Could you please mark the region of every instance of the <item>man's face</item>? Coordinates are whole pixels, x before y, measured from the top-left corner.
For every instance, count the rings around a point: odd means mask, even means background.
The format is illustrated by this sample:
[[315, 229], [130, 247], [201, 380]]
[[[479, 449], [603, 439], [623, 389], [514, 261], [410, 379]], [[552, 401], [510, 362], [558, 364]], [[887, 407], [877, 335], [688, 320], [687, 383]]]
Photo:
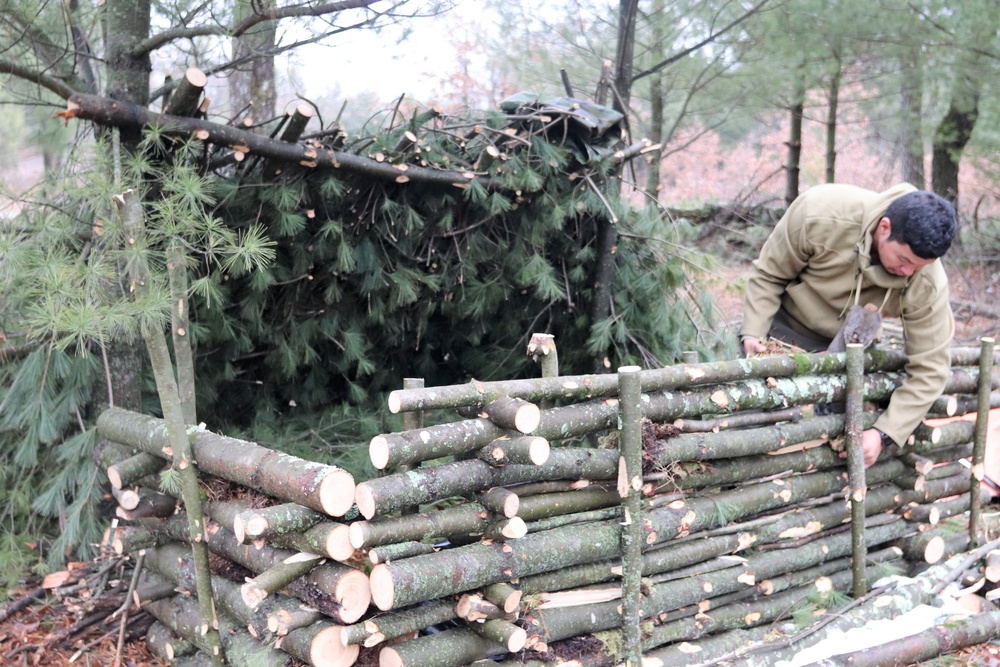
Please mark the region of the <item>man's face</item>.
[[878, 261], [887, 272], [893, 275], [904, 277], [909, 277], [919, 270], [933, 263], [933, 259], [920, 258], [912, 251], [908, 245], [889, 239], [891, 228], [889, 219], [884, 217], [879, 223], [874, 233], [873, 242], [877, 255]]

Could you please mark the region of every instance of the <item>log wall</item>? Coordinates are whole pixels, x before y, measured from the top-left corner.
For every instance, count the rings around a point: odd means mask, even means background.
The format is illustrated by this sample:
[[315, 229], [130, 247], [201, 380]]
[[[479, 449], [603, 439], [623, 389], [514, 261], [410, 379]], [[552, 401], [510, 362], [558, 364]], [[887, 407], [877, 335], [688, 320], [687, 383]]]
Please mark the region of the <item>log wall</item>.
[[[968, 508], [980, 505], [981, 466], [956, 464], [972, 455], [982, 425], [972, 420], [919, 429], [904, 447], [887, 451], [864, 474], [863, 509], [852, 533], [844, 447], [845, 415], [813, 416], [811, 405], [845, 400], [844, 355], [822, 354], [682, 365], [656, 370], [627, 369], [639, 383], [627, 409], [620, 409], [617, 375], [559, 377], [426, 388], [413, 381], [387, 398], [390, 410], [407, 414], [410, 430], [376, 436], [370, 443], [372, 462], [386, 474], [357, 483], [346, 471], [285, 455], [255, 444], [192, 428], [194, 460], [208, 494], [207, 539], [213, 558], [213, 589], [228, 663], [297, 664], [346, 667], [364, 657], [385, 667], [451, 667], [491, 659], [510, 663], [615, 665], [641, 653], [669, 664], [690, 664], [776, 639], [773, 624], [808, 602], [818, 610], [858, 584], [851, 557], [860, 537], [867, 553], [862, 591], [891, 566], [914, 575], [970, 547]], [[148, 644], [157, 654], [178, 664], [198, 664], [201, 646], [187, 523], [178, 518], [175, 499], [159, 491], [156, 474], [171, 457], [163, 423], [155, 418], [111, 408], [99, 418], [100, 454], [121, 505], [105, 542], [119, 553], [146, 553], [135, 600], [158, 620]], [[955, 349], [949, 387], [934, 409], [945, 415], [999, 403], [1000, 376], [990, 368], [979, 381], [983, 350]], [[875, 349], [866, 355], [863, 392], [866, 401], [884, 401], [904, 378], [900, 353]], [[857, 416], [870, 427], [877, 408]]]

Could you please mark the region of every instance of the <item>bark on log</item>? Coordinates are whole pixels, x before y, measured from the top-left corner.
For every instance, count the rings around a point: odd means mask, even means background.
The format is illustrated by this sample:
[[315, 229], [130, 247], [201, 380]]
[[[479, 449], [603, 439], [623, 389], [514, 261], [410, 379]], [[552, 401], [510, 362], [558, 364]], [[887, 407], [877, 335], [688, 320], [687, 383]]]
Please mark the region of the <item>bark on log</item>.
[[483, 594], [486, 599], [497, 605], [507, 613], [513, 613], [518, 610], [523, 594], [521, 590], [508, 583], [502, 582], [488, 586], [483, 589]]
[[465, 504], [419, 514], [396, 517], [387, 517], [365, 521], [360, 521], [350, 524], [349, 533], [352, 546], [356, 549], [371, 548], [408, 540], [417, 541], [464, 533], [469, 534], [481, 534], [486, 528], [491, 518], [490, 512], [477, 503], [465, 503]]
[[529, 436], [502, 438], [493, 441], [488, 445], [480, 449], [477, 453], [478, 458], [492, 465], [501, 466], [510, 464], [537, 465], [544, 464], [548, 459], [550, 452], [549, 442], [544, 438]]
[[268, 540], [276, 536], [292, 533], [301, 533], [324, 520], [326, 515], [294, 503], [284, 503], [268, 507], [244, 510], [236, 516], [233, 527], [234, 534], [244, 543], [257, 539]]
[[[227, 663], [239, 667], [252, 667], [261, 664], [261, 660], [276, 667], [291, 665], [291, 655], [270, 647], [252, 638], [249, 633], [242, 631], [236, 623], [226, 615], [218, 613], [219, 623], [219, 634], [225, 653]], [[154, 601], [147, 604], [144, 608], [165, 626], [177, 635], [192, 642], [203, 652], [211, 651], [205, 642], [196, 599], [189, 596], [177, 596], [173, 598]]]
[[[277, 594], [273, 595], [255, 609], [251, 609], [244, 603], [239, 584], [215, 575], [212, 580], [214, 599], [232, 618], [244, 624], [255, 637], [265, 637], [267, 632], [273, 632], [270, 627], [270, 616], [284, 610], [294, 611], [302, 606], [301, 601], [286, 595]], [[146, 564], [151, 570], [167, 580], [180, 591], [195, 591], [194, 568], [189, 549], [178, 543], [174, 543], [146, 551]]]
[[806, 667], [837, 667], [849, 665], [853, 667], [894, 667], [918, 663], [974, 645], [988, 642], [1000, 633], [1000, 612], [994, 611], [974, 615], [964, 619], [950, 621], [945, 625], [939, 625], [918, 634], [884, 643], [855, 653], [845, 654], [813, 663]]
[[[202, 471], [257, 490], [277, 498], [298, 503], [333, 516], [344, 516], [353, 505], [355, 486], [353, 476], [343, 469], [307, 461], [268, 449], [257, 444], [200, 431], [194, 435], [192, 448], [196, 465]], [[137, 447], [148, 453], [166, 457], [163, 450], [168, 441], [163, 420], [116, 408], [110, 408], [100, 415], [97, 422], [98, 431], [103, 437]]]
[[322, 563], [321, 556], [309, 553], [297, 553], [248, 580], [242, 585], [241, 590], [243, 601], [249, 608], [254, 609], [269, 595], [282, 589], [301, 577], [305, 576]]
[[142, 518], [163, 518], [171, 516], [177, 511], [177, 499], [166, 494], [142, 488], [137, 494], [133, 509], [125, 510], [120, 506], [121, 513], [116, 513], [121, 518], [132, 521]]
[[[404, 411], [455, 408], [471, 405], [483, 405], [502, 396], [518, 397], [533, 402], [562, 399], [585, 400], [616, 395], [618, 391], [617, 375], [600, 375], [590, 374], [547, 378], [485, 382], [474, 381], [468, 384], [393, 391], [388, 396], [388, 408], [394, 413]], [[662, 391], [698, 385], [813, 374], [820, 375], [841, 372], [846, 368], [844, 356], [821, 354], [804, 354], [763, 357], [731, 361], [678, 365], [640, 372], [643, 392]], [[905, 356], [895, 351], [880, 351], [869, 356], [866, 370], [900, 370], [905, 364]], [[955, 360], [968, 363], [968, 350], [956, 353], [953, 349], [953, 366], [963, 365]]]
[[[178, 592], [176, 583], [157, 574], [144, 571], [132, 595], [134, 604], [138, 607], [155, 600], [172, 597]], [[194, 590], [193, 577], [190, 586], [186, 586], [187, 590]], [[155, 549], [148, 549], [147, 554], [157, 550]]]
[[379, 667], [457, 667], [485, 657], [504, 655], [507, 651], [505, 645], [497, 641], [483, 637], [470, 628], [455, 628], [384, 647], [379, 654]]
[[152, 654], [170, 662], [175, 658], [193, 654], [197, 649], [195, 645], [189, 641], [179, 637], [157, 620], [150, 627], [146, 635], [146, 644]]
[[488, 640], [496, 642], [504, 646], [508, 652], [516, 652], [522, 650], [525, 646], [527, 635], [525, 630], [508, 621], [500, 619], [491, 619], [480, 623], [473, 623], [469, 626], [478, 634]]
[[274, 605], [267, 615], [267, 629], [278, 637], [282, 637], [295, 630], [307, 627], [324, 620], [323, 614], [302, 604], [295, 606], [287, 606], [282, 608], [278, 605]]
[[161, 457], [145, 452], [141, 452], [107, 467], [106, 473], [113, 487], [117, 489], [123, 489], [152, 474], [158, 473], [167, 467], [166, 462]]
[[[749, 556], [745, 572], [737, 577], [729, 569], [693, 579], [673, 581], [654, 586], [643, 601], [643, 616], [648, 617], [699, 602], [705, 599], [739, 590], [746, 590], [757, 582], [807, 567], [847, 556], [851, 552], [850, 534], [844, 533], [805, 546], [791, 552], [767, 552]], [[538, 642], [549, 644], [554, 641], [613, 627], [620, 622], [620, 612], [616, 601], [579, 608], [567, 607], [534, 611], [522, 617], [523, 624], [529, 631], [528, 646]], [[905, 529], [905, 522], [898, 521], [892, 524], [872, 528], [867, 531], [868, 543], [874, 545], [884, 543], [900, 536]]]
[[202, 93], [208, 82], [208, 78], [203, 71], [195, 67], [189, 67], [170, 97], [164, 112], [164, 114], [187, 117], [192, 116], [199, 107]]
[[520, 499], [518, 495], [504, 487], [495, 487], [485, 491], [479, 495], [479, 499], [480, 503], [485, 509], [498, 515], [510, 518], [517, 516], [520, 506]]
[[450, 620], [456, 617], [455, 606], [450, 600], [438, 600], [395, 612], [378, 615], [361, 622], [346, 626], [343, 632], [342, 639], [345, 645], [362, 644], [366, 647], [374, 646], [384, 641], [403, 636]]
[[399, 559], [408, 558], [419, 555], [434, 553], [437, 549], [432, 545], [414, 541], [402, 542], [404, 543], [391, 544], [375, 548], [369, 550], [368, 555], [370, 561], [373, 565]]
[[973, 482], [970, 500], [969, 529], [969, 541], [973, 548], [981, 544], [982, 528], [980, 521], [981, 507], [980, 503], [979, 486], [985, 478], [985, 465], [984, 461], [988, 429], [991, 385], [990, 377], [994, 364], [994, 348], [995, 340], [991, 337], [982, 337], [981, 342], [981, 353], [979, 367], [978, 408], [973, 453], [971, 460], [971, 474]]
[[705, 420], [689, 419], [676, 419], [673, 425], [683, 432], [688, 433], [716, 431], [739, 428], [756, 427], [784, 422], [797, 422], [803, 417], [803, 409], [799, 406], [777, 410], [745, 413], [736, 413], [723, 417]]

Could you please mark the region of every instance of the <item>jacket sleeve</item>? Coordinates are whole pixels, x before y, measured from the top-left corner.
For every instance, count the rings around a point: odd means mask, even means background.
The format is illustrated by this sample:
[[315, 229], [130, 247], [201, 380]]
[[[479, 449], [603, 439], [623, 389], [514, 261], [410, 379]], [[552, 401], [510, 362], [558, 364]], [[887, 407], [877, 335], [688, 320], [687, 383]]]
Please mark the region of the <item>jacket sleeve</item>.
[[811, 247], [806, 238], [808, 208], [806, 198], [800, 196], [791, 205], [775, 227], [764, 244], [757, 260], [753, 262], [754, 269], [745, 289], [744, 310], [740, 336], [751, 336], [762, 339], [767, 336], [787, 285], [797, 277], [807, 264], [812, 253]]
[[887, 408], [874, 425], [900, 445], [904, 444], [915, 428], [924, 418], [931, 405], [941, 394], [947, 382], [951, 365], [950, 348], [954, 333], [954, 318], [950, 307], [948, 290], [943, 268], [937, 265], [935, 269], [942, 278], [930, 292], [904, 299], [902, 316], [907, 362], [905, 369], [908, 378], [894, 392]]

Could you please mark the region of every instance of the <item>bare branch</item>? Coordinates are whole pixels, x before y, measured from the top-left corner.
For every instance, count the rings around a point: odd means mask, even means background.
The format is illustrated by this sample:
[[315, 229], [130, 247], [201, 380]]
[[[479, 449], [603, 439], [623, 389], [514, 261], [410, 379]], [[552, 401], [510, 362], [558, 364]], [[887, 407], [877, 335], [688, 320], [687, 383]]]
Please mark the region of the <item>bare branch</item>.
[[633, 76], [631, 80], [632, 84], [642, 78], [660, 71], [670, 65], [698, 50], [717, 39], [758, 12], [758, 11], [771, 0], [759, 0], [761, 1], [750, 9], [741, 16], [728, 24], [718, 31], [711, 34], [700, 42], [669, 57], [656, 65]]
[[17, 62], [6, 59], [0, 59], [0, 73], [10, 74], [34, 83], [55, 93], [64, 99], [69, 99], [76, 91], [62, 80], [22, 65]]

